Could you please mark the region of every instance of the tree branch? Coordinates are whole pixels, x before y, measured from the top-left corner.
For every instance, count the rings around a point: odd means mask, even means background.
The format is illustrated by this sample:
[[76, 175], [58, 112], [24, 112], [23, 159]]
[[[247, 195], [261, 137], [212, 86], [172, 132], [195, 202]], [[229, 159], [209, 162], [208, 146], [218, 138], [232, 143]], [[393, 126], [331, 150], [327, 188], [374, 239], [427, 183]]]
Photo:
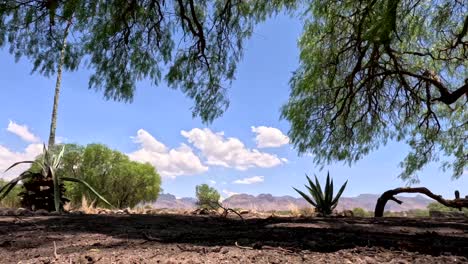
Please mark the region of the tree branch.
[[444, 199], [441, 195], [437, 195], [433, 193], [428, 189], [424, 187], [413, 187], [415, 188], [407, 187], [403, 188], [398, 188], [384, 192], [378, 200], [375, 208], [374, 217], [382, 217], [384, 212], [385, 206], [388, 200], [393, 200], [400, 204], [403, 202], [399, 200], [393, 196], [401, 193], [420, 193], [425, 195], [448, 207], [460, 209], [464, 207], [468, 209], [468, 198], [457, 198], [450, 200]]

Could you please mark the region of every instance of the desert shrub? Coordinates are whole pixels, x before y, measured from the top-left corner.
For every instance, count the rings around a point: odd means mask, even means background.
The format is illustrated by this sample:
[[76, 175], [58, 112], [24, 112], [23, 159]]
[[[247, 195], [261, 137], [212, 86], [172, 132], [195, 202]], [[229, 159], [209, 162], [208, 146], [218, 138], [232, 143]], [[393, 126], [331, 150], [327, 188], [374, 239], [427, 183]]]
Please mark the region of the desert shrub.
[[[433, 202], [428, 205], [427, 208], [430, 211], [449, 212], [452, 212], [459, 211], [459, 209], [446, 206], [437, 202]], [[468, 208], [463, 208], [462, 210], [464, 214], [468, 216]]]
[[354, 208], [352, 211], [354, 216], [357, 217], [371, 217], [372, 215], [372, 213], [363, 209], [364, 208], [357, 207], [359, 208]]
[[196, 190], [197, 206], [201, 208], [210, 209], [218, 209], [218, 204], [220, 199], [220, 195], [218, 191], [212, 187], [206, 184], [196, 185]]
[[408, 217], [429, 217], [429, 210], [421, 209], [412, 209], [406, 212]]

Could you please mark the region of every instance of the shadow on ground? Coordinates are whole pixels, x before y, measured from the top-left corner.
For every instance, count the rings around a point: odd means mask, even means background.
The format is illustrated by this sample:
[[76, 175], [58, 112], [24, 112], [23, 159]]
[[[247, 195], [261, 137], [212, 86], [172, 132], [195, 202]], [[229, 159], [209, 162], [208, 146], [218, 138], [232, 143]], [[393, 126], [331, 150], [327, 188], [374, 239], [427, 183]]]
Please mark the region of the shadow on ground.
[[[85, 239], [89, 240], [88, 249], [95, 248], [121, 247], [125, 243], [141, 244], [152, 243], [171, 243], [210, 247], [240, 245], [252, 247], [272, 246], [292, 250], [306, 250], [322, 252], [330, 252], [348, 248], [361, 247], [379, 247], [395, 250], [411, 251], [434, 255], [447, 254], [468, 256], [468, 219], [441, 219], [371, 218], [272, 218], [262, 219], [256, 218], [243, 221], [236, 219], [226, 219], [209, 216], [169, 215], [67, 215], [61, 216], [27, 217], [0, 217], [0, 248], [11, 250], [49, 246], [55, 241], [59, 244], [61, 240]], [[93, 235], [104, 235], [116, 241], [101, 244], [93, 240]]]

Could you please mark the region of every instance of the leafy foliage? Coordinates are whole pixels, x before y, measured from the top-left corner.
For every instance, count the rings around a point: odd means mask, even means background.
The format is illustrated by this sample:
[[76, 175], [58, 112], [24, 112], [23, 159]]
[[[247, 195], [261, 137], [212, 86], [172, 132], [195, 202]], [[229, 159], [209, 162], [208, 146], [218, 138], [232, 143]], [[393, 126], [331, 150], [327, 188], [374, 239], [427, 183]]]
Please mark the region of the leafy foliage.
[[[0, 201], [6, 197], [10, 192], [20, 181], [25, 182], [23, 186], [25, 189], [22, 202], [27, 204], [29, 208], [50, 210], [53, 208], [58, 212], [62, 211], [64, 201], [66, 200], [63, 196], [64, 191], [62, 181], [68, 181], [77, 182], [85, 185], [87, 189], [108, 205], [111, 206], [109, 202], [92, 188], [88, 183], [80, 179], [65, 177], [61, 177], [57, 174], [57, 170], [60, 164], [65, 149], [64, 146], [58, 154], [51, 153], [44, 145], [43, 154], [35, 161], [23, 161], [17, 162], [10, 166], [6, 171], [20, 164], [31, 164], [37, 167], [37, 171], [29, 170], [22, 173], [16, 178], [12, 180], [1, 188], [0, 189]], [[43, 192], [51, 193], [51, 195], [42, 195]], [[30, 184], [30, 181], [37, 182], [39, 184]], [[50, 197], [49, 202], [44, 200], [44, 199]], [[47, 183], [46, 186], [42, 186], [42, 182]], [[53, 207], [51, 205], [50, 200], [53, 200]], [[47, 187], [43, 191], [41, 187]], [[30, 197], [30, 199], [25, 199], [26, 197]]]
[[336, 207], [341, 196], [347, 184], [347, 181], [342, 185], [335, 197], [333, 197], [333, 180], [330, 179], [329, 173], [327, 173], [327, 177], [325, 187], [323, 191], [318, 180], [315, 175], [315, 183], [306, 175], [307, 181], [308, 179], [309, 186], [305, 185], [310, 194], [310, 196], [299, 190], [293, 187], [293, 189], [297, 192], [309, 203], [315, 207], [317, 212], [323, 215], [330, 215]]
[[157, 1], [147, 0], [125, 1], [96, 1], [92, 0], [58, 1], [30, 0], [26, 1], [1, 1], [0, 6], [0, 47], [7, 45], [11, 53], [18, 59], [25, 56], [31, 60], [34, 66], [33, 70], [49, 76], [56, 71], [66, 26], [72, 24], [66, 41], [67, 45], [65, 54], [64, 65], [65, 70], [76, 70], [85, 57], [85, 65], [93, 71], [89, 81], [89, 88], [103, 90], [105, 97], [109, 99], [131, 101], [138, 81], [148, 77], [156, 86], [164, 79], [171, 87], [181, 89], [186, 95], [195, 100], [193, 115], [201, 117], [205, 121], [210, 121], [221, 115], [228, 105], [226, 90], [234, 78], [237, 62], [241, 59], [243, 48], [243, 40], [251, 35], [254, 24], [261, 21], [284, 6], [292, 8], [296, 1], [287, 0], [259, 1], [230, 0], [216, 1], [173, 0]]
[[399, 177], [417, 182], [416, 172], [432, 161], [439, 161], [439, 152], [448, 158], [443, 163], [443, 168], [452, 168], [454, 177], [461, 176], [468, 163], [468, 112], [466, 108], [468, 92], [468, 2], [447, 0], [411, 1], [398, 1], [378, 0], [360, 1], [348, 0], [342, 1], [320, 0], [311, 2], [307, 12], [303, 35], [300, 40], [300, 65], [290, 81], [292, 89], [289, 101], [282, 109], [282, 117], [291, 122], [290, 139], [301, 153], [310, 152], [315, 156], [317, 163], [322, 164], [337, 160], [352, 163], [391, 140], [406, 142], [412, 149], [402, 163], [403, 170]]
[[197, 204], [200, 208], [211, 209], [216, 209], [219, 207], [219, 203], [220, 195], [216, 189], [206, 184], [196, 185], [196, 192]]
[[[98, 144], [90, 144], [85, 147], [68, 143], [60, 166], [57, 170], [57, 176], [62, 177], [73, 176], [74, 179], [83, 180], [93, 187], [100, 193], [107, 198], [110, 203], [116, 207], [120, 208], [133, 207], [141, 202], [156, 200], [161, 190], [161, 178], [153, 166], [148, 163], [144, 164], [129, 160], [125, 154], [111, 149], [104, 145]], [[67, 196], [73, 204], [77, 205], [81, 203], [83, 194], [90, 201], [95, 200], [94, 195], [85, 185], [77, 185], [67, 184]], [[109, 206], [104, 203], [98, 206]]]
[[365, 209], [358, 207], [357, 208], [353, 208], [352, 213], [353, 211], [353, 216], [358, 217], [369, 217], [373, 216], [373, 213], [365, 210]]
[[[433, 202], [428, 205], [427, 208], [430, 211], [449, 212], [454, 212], [459, 211], [458, 209], [450, 207], [445, 206], [437, 202]], [[468, 208], [462, 208], [463, 213], [466, 215], [468, 215]]]

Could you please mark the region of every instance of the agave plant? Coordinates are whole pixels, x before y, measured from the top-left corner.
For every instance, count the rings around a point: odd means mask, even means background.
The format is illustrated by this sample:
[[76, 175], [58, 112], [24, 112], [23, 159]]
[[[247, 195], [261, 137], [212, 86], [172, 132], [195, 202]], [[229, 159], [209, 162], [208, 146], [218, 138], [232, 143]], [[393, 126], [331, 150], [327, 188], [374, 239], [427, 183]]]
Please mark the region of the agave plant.
[[31, 170], [27, 170], [22, 173], [16, 178], [12, 180], [0, 189], [0, 201], [7, 196], [10, 191], [22, 180], [24, 191], [20, 195], [22, 198], [22, 206], [36, 210], [39, 209], [44, 209], [50, 211], [54, 210], [58, 212], [62, 211], [64, 202], [69, 201], [64, 197], [65, 189], [62, 182], [66, 181], [79, 183], [85, 186], [101, 200], [112, 207], [112, 205], [86, 182], [80, 179], [68, 177], [58, 177], [56, 173], [61, 161], [65, 148], [63, 146], [58, 155], [53, 155], [44, 145], [42, 157], [35, 161], [22, 161], [12, 164], [5, 172], [21, 164], [28, 164], [37, 165], [40, 169], [39, 173]]
[[333, 197], [333, 180], [330, 179], [329, 173], [327, 173], [327, 176], [325, 188], [323, 191], [318, 180], [315, 175], [315, 185], [310, 178], [306, 175], [307, 181], [308, 179], [309, 186], [305, 185], [309, 192], [311, 196], [309, 196], [303, 192], [293, 187], [293, 189], [297, 192], [309, 203], [315, 207], [317, 212], [322, 215], [326, 216], [331, 214], [336, 207], [339, 199], [343, 192], [347, 184], [347, 181], [342, 185], [335, 197]]

